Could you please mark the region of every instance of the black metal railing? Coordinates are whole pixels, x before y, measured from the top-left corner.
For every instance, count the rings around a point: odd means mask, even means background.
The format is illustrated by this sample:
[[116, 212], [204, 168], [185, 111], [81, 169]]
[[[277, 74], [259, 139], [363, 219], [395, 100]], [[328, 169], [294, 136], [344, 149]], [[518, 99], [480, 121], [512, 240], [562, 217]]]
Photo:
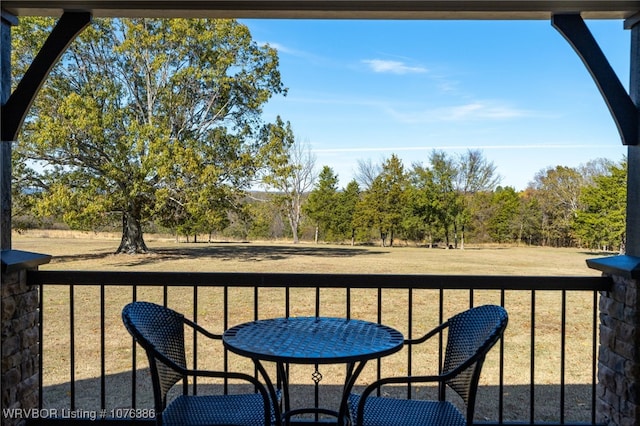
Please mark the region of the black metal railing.
[[[175, 308], [216, 333], [241, 322], [276, 316], [318, 315], [351, 317], [386, 323], [400, 330], [408, 338], [417, 337], [455, 313], [468, 307], [486, 303], [500, 304], [509, 310], [510, 320], [505, 337], [489, 356], [484, 368], [477, 412], [480, 424], [497, 424], [595, 425], [598, 328], [598, 294], [611, 288], [611, 279], [603, 277], [582, 277], [307, 274], [29, 271], [28, 284], [40, 286], [40, 411], [49, 422], [92, 422], [102, 419], [122, 423], [131, 417], [146, 417], [152, 407], [144, 357], [121, 325], [119, 312], [128, 301], [149, 300]], [[442, 342], [431, 354], [405, 349], [397, 355], [370, 363], [360, 379], [364, 383], [399, 371], [413, 375], [438, 363], [442, 355]], [[221, 349], [203, 348], [194, 335], [188, 353], [194, 365], [223, 369], [251, 369], [253, 365]], [[339, 394], [339, 370], [327, 369], [319, 385], [305, 383], [305, 373], [292, 381], [298, 394], [317, 405], [332, 398], [331, 393]], [[411, 397], [430, 391], [424, 388], [389, 389]], [[206, 386], [219, 386], [227, 393], [230, 384], [191, 383], [193, 393]]]

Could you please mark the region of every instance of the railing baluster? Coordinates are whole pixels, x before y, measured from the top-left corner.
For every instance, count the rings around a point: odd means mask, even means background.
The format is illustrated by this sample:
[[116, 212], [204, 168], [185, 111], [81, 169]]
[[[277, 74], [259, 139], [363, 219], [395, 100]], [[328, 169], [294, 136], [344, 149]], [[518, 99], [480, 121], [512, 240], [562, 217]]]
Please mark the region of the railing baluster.
[[43, 373], [42, 375], [43, 367], [43, 349], [44, 345], [42, 344], [45, 340], [43, 323], [44, 317], [44, 284], [40, 283], [39, 286], [39, 310], [38, 317], [39, 325], [38, 325], [40, 340], [41, 343], [38, 348], [39, 360], [39, 364], [38, 385], [38, 408], [41, 410], [43, 407]]
[[75, 411], [76, 407], [75, 400], [76, 395], [75, 394], [75, 324], [74, 301], [74, 285], [70, 285], [70, 295], [69, 299], [70, 311], [70, 319], [69, 323], [70, 337], [70, 394], [71, 398], [70, 409], [71, 411]]
[[[501, 425], [504, 421], [504, 352], [504, 338], [501, 338], [499, 344], [500, 357], [499, 360], [499, 387], [498, 410], [498, 421]], [[505, 290], [500, 290], [500, 306], [505, 307]]]
[[[136, 395], [137, 383], [137, 361], [136, 363], [137, 355], [137, 346], [135, 341], [132, 336], [131, 340], [132, 344], [132, 382], [131, 405], [134, 410], [137, 406], [137, 399]], [[137, 285], [133, 285], [132, 290], [132, 302], [137, 301]]]
[[106, 337], [105, 328], [105, 288], [104, 284], [100, 284], [100, 367], [101, 365], [100, 390], [101, 400], [100, 404], [101, 410], [106, 410], [106, 350], [105, 341]]
[[474, 306], [474, 291], [475, 290], [471, 289], [469, 291], [469, 308], [473, 308]]
[[[223, 329], [225, 330], [229, 328], [229, 308], [228, 310], [229, 302], [228, 287], [226, 284], [223, 288]], [[223, 368], [224, 372], [228, 372], [228, 350], [225, 348], [223, 358]], [[229, 390], [228, 387], [228, 379], [225, 377], [223, 380], [223, 392], [226, 396]]]
[[596, 388], [597, 380], [597, 367], [598, 359], [597, 361], [598, 335], [598, 291], [593, 291], [593, 306], [592, 310], [593, 314], [592, 337], [592, 366], [591, 389], [591, 420], [592, 424], [596, 424], [596, 398], [597, 392]]
[[[412, 332], [413, 328], [413, 289], [408, 289], [408, 313], [407, 338], [412, 340], [413, 334]], [[407, 352], [408, 367], [407, 369], [409, 377], [412, 375], [412, 354], [413, 350], [412, 345], [409, 345]], [[412, 398], [412, 387], [409, 382], [407, 385], [407, 398], [410, 399]]]
[[[321, 375], [317, 375], [314, 379], [314, 408], [318, 409], [320, 405], [319, 404], [319, 387], [320, 381], [322, 377]], [[316, 287], [315, 292], [315, 316], [316, 318], [320, 316], [320, 287]], [[317, 411], [314, 415], [315, 422], [318, 422], [319, 418], [319, 414]], [[318, 364], [314, 364], [315, 369], [314, 373], [318, 373], [319, 366]]]
[[[288, 318], [290, 317], [290, 286], [287, 285], [285, 288], [285, 317]], [[280, 386], [281, 380], [282, 380], [280, 368], [277, 368], [277, 379], [278, 389]], [[290, 372], [290, 368], [289, 364], [285, 364], [284, 366], [285, 374], [288, 376]]]
[[[378, 288], [377, 293], [377, 322], [382, 324], [382, 288]], [[377, 374], [376, 372], [377, 381], [381, 379], [381, 360], [377, 358], [376, 363]], [[380, 386], [377, 390], [377, 396], [381, 396], [381, 391]]]
[[566, 344], [566, 291], [564, 290], [562, 291], [561, 308], [561, 356], [560, 363], [561, 361], [560, 376], [560, 422], [563, 423], [565, 422], [565, 370]]
[[346, 288], [346, 317], [347, 319], [351, 319], [351, 288]]
[[254, 286], [254, 319], [257, 320], [259, 319], [259, 288], [258, 286]]
[[286, 287], [285, 288], [285, 316], [287, 319], [290, 315], [290, 287], [288, 286]]
[[[439, 292], [438, 323], [441, 324], [444, 322], [444, 290], [440, 288]], [[442, 372], [443, 359], [444, 355], [443, 354], [443, 336], [440, 332], [438, 339], [439, 350], [438, 357], [438, 373], [441, 374]]]
[[[198, 321], [198, 290], [199, 286], [193, 286], [193, 321], [197, 323]], [[197, 357], [197, 352], [198, 334], [194, 329], [193, 336], [193, 368], [197, 370], [198, 366]], [[197, 378], [195, 375], [193, 379], [192, 391], [194, 395], [197, 395]]]
[[[259, 318], [259, 290], [260, 286], [257, 286], [257, 285], [253, 287], [254, 293], [254, 320], [258, 320]], [[254, 366], [254, 376], [255, 378], [259, 378], [259, 371], [256, 364], [256, 366]], [[257, 388], [254, 387], [254, 392], [258, 392]], [[225, 329], [227, 328], [226, 326]]]
[[168, 307], [168, 285], [164, 285], [163, 288], [163, 301], [162, 303], [164, 307]]
[[531, 290], [531, 328], [530, 333], [531, 337], [530, 350], [530, 416], [530, 421], [533, 425], [535, 416], [535, 310], [536, 294], [535, 290]]

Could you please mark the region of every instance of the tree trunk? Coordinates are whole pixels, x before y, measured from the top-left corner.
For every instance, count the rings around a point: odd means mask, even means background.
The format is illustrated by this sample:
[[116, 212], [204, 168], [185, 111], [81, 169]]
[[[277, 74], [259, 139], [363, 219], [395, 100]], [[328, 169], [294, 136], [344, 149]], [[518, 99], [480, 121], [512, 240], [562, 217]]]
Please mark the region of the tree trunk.
[[314, 235], [315, 244], [318, 244], [319, 230], [319, 226], [320, 225], [316, 224], [315, 231], [315, 237]]
[[293, 244], [297, 244], [299, 243], [298, 230], [298, 223], [295, 221], [291, 220], [290, 223], [291, 229], [293, 236]]
[[449, 248], [450, 244], [449, 235], [449, 227], [447, 226], [445, 226], [445, 240], [446, 248]]
[[134, 214], [130, 212], [123, 212], [123, 216], [122, 237], [120, 245], [115, 254], [130, 254], [147, 253], [148, 250], [144, 241], [140, 219]]
[[457, 223], [454, 222], [454, 242], [454, 248], [458, 249], [458, 230]]
[[293, 244], [298, 244], [299, 242], [298, 231], [298, 227], [300, 215], [300, 209], [298, 208], [295, 209], [291, 208], [287, 215], [293, 236]]

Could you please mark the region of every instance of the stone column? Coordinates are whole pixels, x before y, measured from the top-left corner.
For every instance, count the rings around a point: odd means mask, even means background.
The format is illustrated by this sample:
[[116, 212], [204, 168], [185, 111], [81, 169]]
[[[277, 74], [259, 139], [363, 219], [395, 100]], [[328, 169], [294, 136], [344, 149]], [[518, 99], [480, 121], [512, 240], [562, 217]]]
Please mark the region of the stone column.
[[0, 423], [7, 426], [20, 425], [25, 424], [26, 410], [38, 408], [39, 402], [38, 381], [39, 365], [39, 337], [38, 288], [26, 285], [26, 270], [22, 269], [14, 272], [3, 272], [1, 277], [2, 283], [0, 287], [1, 307], [1, 327], [0, 332], [2, 341], [0, 386], [3, 410], [7, 409], [13, 410], [11, 415], [4, 416], [4, 410], [0, 415], [2, 419]]
[[0, 288], [0, 336], [1, 340], [0, 367], [0, 395], [1, 401], [0, 424], [6, 426], [23, 425], [28, 417], [36, 417], [30, 410], [37, 410], [39, 406], [39, 369], [40, 365], [39, 306], [39, 292], [37, 286], [32, 286], [27, 283], [28, 270], [35, 269], [40, 265], [50, 262], [52, 256], [15, 250], [2, 250], [0, 254], [1, 275]]
[[600, 347], [598, 363], [597, 407], [598, 421], [607, 425], [628, 426], [640, 426], [640, 287], [637, 279], [613, 275], [614, 283], [612, 290], [601, 294], [600, 303]]

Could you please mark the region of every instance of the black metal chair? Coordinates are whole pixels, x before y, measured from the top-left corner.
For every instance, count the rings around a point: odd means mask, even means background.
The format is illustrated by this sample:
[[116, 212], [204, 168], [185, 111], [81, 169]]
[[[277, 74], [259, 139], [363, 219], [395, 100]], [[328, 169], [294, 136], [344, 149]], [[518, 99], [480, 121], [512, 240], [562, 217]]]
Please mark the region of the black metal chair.
[[[502, 336], [507, 325], [508, 315], [503, 307], [492, 305], [486, 305], [467, 310], [454, 316], [419, 339], [405, 340], [408, 345], [423, 343], [430, 338], [447, 330], [447, 341], [444, 359], [440, 374], [431, 376], [391, 377], [378, 380], [367, 387], [361, 395], [353, 394], [349, 396], [349, 406], [353, 424], [360, 426], [408, 426], [412, 425], [431, 426], [468, 426], [473, 424], [477, 389], [483, 363], [488, 352]], [[397, 399], [393, 398], [370, 396], [373, 391], [384, 385], [394, 384], [421, 383], [434, 382], [438, 384], [438, 400]], [[454, 403], [446, 399], [446, 387], [453, 389], [461, 398], [466, 408], [466, 413], [462, 412]]]
[[[125, 327], [133, 337], [145, 350], [149, 361], [155, 405], [156, 421], [157, 425], [175, 425], [179, 426], [204, 425], [223, 425], [264, 426], [276, 423], [276, 413], [266, 388], [254, 377], [240, 373], [187, 369], [186, 362], [184, 336], [185, 325], [211, 339], [221, 339], [221, 335], [211, 333], [182, 315], [168, 308], [148, 302], [134, 302], [125, 306], [122, 312], [122, 317]], [[257, 392], [233, 395], [189, 395], [187, 378], [192, 376], [237, 379], [249, 382], [256, 387]], [[167, 393], [179, 380], [183, 381], [183, 393], [167, 403]]]

